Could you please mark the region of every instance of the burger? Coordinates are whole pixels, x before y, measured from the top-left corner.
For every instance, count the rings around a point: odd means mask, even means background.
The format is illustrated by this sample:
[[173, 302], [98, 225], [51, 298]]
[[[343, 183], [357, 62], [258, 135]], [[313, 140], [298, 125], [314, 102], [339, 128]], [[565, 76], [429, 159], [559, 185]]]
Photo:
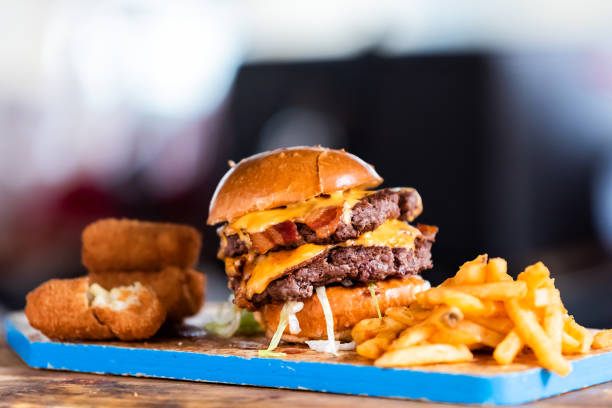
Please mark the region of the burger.
[[349, 152], [316, 146], [287, 148], [261, 153], [234, 163], [219, 183], [210, 204], [207, 224], [220, 225], [217, 231], [220, 238], [219, 258], [223, 260], [236, 306], [253, 311], [269, 337], [273, 339], [270, 349], [274, 348], [280, 339], [290, 342], [307, 342], [312, 347], [334, 352], [338, 349], [339, 341], [350, 341], [350, 329], [361, 320], [378, 316], [390, 307], [411, 304], [417, 293], [429, 288], [429, 283], [418, 276], [420, 272], [432, 267], [431, 249], [438, 227], [423, 225], [410, 225], [422, 211], [422, 199], [414, 188], [389, 188], [373, 190], [384, 181], [371, 166]]

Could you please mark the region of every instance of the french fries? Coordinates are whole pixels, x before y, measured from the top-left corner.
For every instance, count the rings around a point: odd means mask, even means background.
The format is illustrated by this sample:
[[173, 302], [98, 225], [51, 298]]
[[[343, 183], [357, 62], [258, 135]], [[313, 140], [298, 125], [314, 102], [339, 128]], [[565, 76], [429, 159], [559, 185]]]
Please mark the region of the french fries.
[[510, 365], [519, 353], [528, 348], [533, 352], [540, 365], [562, 376], [567, 375], [572, 367], [563, 355], [585, 353], [592, 348], [612, 348], [612, 330], [604, 330], [594, 335], [591, 331], [577, 324], [572, 316], [568, 314], [546, 266], [540, 262], [527, 267], [515, 280], [507, 273], [507, 262], [501, 258], [488, 259], [487, 255], [481, 255], [462, 265], [455, 276], [447, 279], [439, 286], [416, 295], [416, 302], [406, 307], [393, 307], [386, 310], [384, 318], [366, 319], [356, 325], [352, 332], [359, 354], [374, 361], [375, 365], [382, 367], [401, 367], [429, 364], [467, 362], [473, 359], [471, 351], [486, 348], [493, 349], [493, 358], [500, 365]]
[[383, 319], [375, 318], [363, 320], [353, 327], [351, 334], [354, 341], [359, 344], [373, 338], [378, 334], [386, 332], [397, 333], [406, 327], [407, 325], [400, 322], [386, 315]]
[[524, 346], [524, 342], [516, 330], [511, 330], [506, 336], [503, 341], [498, 344], [494, 351], [493, 356], [498, 363], [502, 365], [506, 365], [511, 363]]
[[595, 334], [593, 342], [592, 347], [596, 349], [603, 349], [612, 347], [612, 329], [608, 330], [603, 330]]
[[503, 301], [516, 298], [523, 298], [527, 293], [527, 285], [523, 282], [519, 281], [513, 282], [498, 282], [486, 283], [475, 285], [456, 286], [454, 289], [461, 292], [469, 294], [482, 299]]
[[472, 284], [479, 284], [484, 283], [486, 276], [487, 254], [483, 255], [480, 255], [476, 258], [463, 264], [453, 279], [454, 279], [453, 285]]
[[430, 344], [428, 345], [423, 345], [407, 348], [394, 350], [387, 352], [377, 359], [374, 364], [381, 367], [397, 367], [438, 363], [466, 362], [471, 360], [473, 356], [469, 349], [464, 345]]
[[370, 359], [376, 359], [382, 354], [383, 354], [390, 344], [395, 338], [395, 332], [386, 331], [378, 334], [374, 337], [362, 343], [357, 346], [357, 350], [358, 354]]
[[486, 282], [494, 282], [513, 281], [513, 278], [507, 274], [507, 263], [505, 259], [501, 258], [493, 258], [489, 260], [486, 269]]
[[585, 353], [589, 351], [594, 340], [594, 335], [587, 329], [577, 324], [572, 316], [567, 316], [565, 319], [565, 323], [564, 327], [568, 334], [574, 338], [580, 343], [579, 350], [580, 353]]
[[434, 333], [435, 329], [433, 325], [427, 324], [420, 324], [409, 328], [403, 331], [399, 337], [391, 344], [391, 349], [397, 349], [406, 348], [414, 345], [423, 343]]
[[568, 361], [563, 358], [560, 351], [558, 353], [554, 348], [551, 340], [546, 334], [539, 323], [535, 312], [521, 305], [518, 299], [512, 299], [506, 302], [506, 307], [508, 314], [515, 324], [517, 333], [534, 352], [539, 362], [546, 368], [560, 375], [565, 376], [571, 371], [571, 367]]

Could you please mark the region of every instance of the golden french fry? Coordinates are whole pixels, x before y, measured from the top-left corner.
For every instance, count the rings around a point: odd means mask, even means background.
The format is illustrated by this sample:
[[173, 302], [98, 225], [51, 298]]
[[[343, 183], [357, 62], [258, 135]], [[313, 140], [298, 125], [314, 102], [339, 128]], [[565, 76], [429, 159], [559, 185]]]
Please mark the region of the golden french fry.
[[472, 360], [473, 356], [469, 349], [464, 345], [431, 344], [388, 351], [375, 361], [375, 365], [381, 367], [403, 367], [417, 365], [422, 365], [440, 363], [451, 363], [464, 362]]
[[527, 293], [527, 285], [521, 281], [514, 281], [510, 282], [498, 282], [473, 285], [466, 285], [456, 286], [452, 289], [459, 291], [475, 296], [482, 299], [495, 300], [506, 300], [514, 298], [523, 298]]
[[489, 260], [486, 269], [486, 276], [485, 281], [489, 283], [498, 282], [509, 281], [513, 281], [513, 278], [507, 274], [507, 263], [505, 259], [501, 258], [493, 258]]
[[356, 348], [356, 352], [360, 355], [367, 358], [372, 359], [376, 359], [386, 351], [390, 344], [396, 337], [396, 333], [390, 332], [383, 332], [378, 334], [374, 337], [360, 344]]
[[362, 320], [354, 326], [351, 332], [352, 337], [354, 341], [358, 344], [362, 343], [374, 337], [380, 331], [383, 324], [381, 319], [377, 318], [371, 318]]
[[517, 299], [512, 299], [505, 302], [507, 313], [516, 326], [516, 331], [523, 340], [534, 352], [538, 360], [542, 366], [560, 375], [565, 376], [571, 371], [571, 365], [562, 356], [560, 352], [555, 351], [551, 341], [539, 323], [536, 315], [533, 311], [522, 306]]
[[473, 284], [477, 284], [484, 283], [486, 275], [486, 271], [487, 255], [479, 255], [479, 256], [473, 260], [465, 263], [460, 267], [454, 278], [454, 284], [459, 285]]
[[385, 316], [389, 317], [407, 326], [411, 326], [423, 320], [428, 316], [429, 312], [427, 311], [420, 312], [418, 313], [406, 307], [392, 307], [385, 310]]
[[533, 288], [534, 289], [539, 287], [547, 281], [550, 277], [550, 273], [548, 269], [541, 261], [536, 264], [529, 266], [522, 272], [518, 275], [517, 280], [526, 282], [529, 288]]
[[481, 336], [474, 333], [474, 332], [457, 329], [437, 329], [429, 338], [430, 343], [453, 344], [464, 344], [471, 347], [471, 346], [478, 345], [482, 346], [481, 340]]
[[385, 350], [380, 346], [378, 341], [374, 338], [368, 340], [356, 346], [356, 352], [361, 356], [370, 359], [375, 359], [382, 355]]
[[564, 330], [571, 336], [577, 340], [580, 344], [580, 352], [585, 353], [589, 351], [594, 339], [594, 335], [587, 329], [581, 326], [575, 322], [573, 316], [569, 316], [565, 318], [564, 326]]
[[[559, 291], [555, 289], [547, 289], [550, 295], [549, 304], [546, 306], [545, 313], [543, 320], [543, 326], [544, 330], [550, 339], [555, 351], [560, 353], [562, 350], [562, 341], [564, 329], [564, 324], [563, 315]], [[537, 307], [537, 300], [536, 305]]]
[[454, 307], [444, 306], [445, 307], [440, 307], [434, 310], [431, 314], [425, 321], [425, 322], [433, 325], [439, 328], [452, 328], [456, 327], [459, 322], [463, 319], [463, 314], [458, 308]]
[[404, 348], [412, 346], [426, 341], [435, 331], [435, 327], [429, 324], [424, 324], [422, 323], [415, 326], [410, 327], [404, 330], [399, 336], [399, 337], [392, 342], [389, 348], [392, 349]]
[[[420, 306], [425, 309], [429, 309], [433, 307], [436, 303], [431, 303], [429, 299], [428, 292], [432, 290], [432, 289], [429, 289], [429, 290], [422, 292], [417, 293], [415, 296], [416, 303]], [[433, 289], [438, 289], [439, 288], [435, 288]]]
[[494, 359], [500, 364], [505, 365], [512, 363], [517, 354], [520, 352], [524, 345], [523, 341], [515, 330], [511, 330], [506, 336], [496, 347], [493, 354]]
[[602, 330], [595, 334], [593, 342], [592, 347], [596, 349], [602, 349], [612, 347], [612, 329], [607, 330]]
[[457, 307], [465, 313], [477, 314], [481, 314], [485, 312], [486, 308], [480, 299], [476, 298], [477, 297], [450, 288], [436, 287], [417, 294], [417, 299], [420, 303], [424, 303], [430, 305], [444, 304]]
[[489, 317], [503, 317], [507, 315], [503, 301], [482, 300], [485, 307], [484, 313], [483, 311], [482, 316]]
[[514, 323], [507, 317], [493, 317], [473, 316], [469, 316], [469, 320], [474, 322], [491, 330], [504, 334], [506, 334], [511, 331], [514, 327]]
[[479, 342], [485, 345], [493, 348], [497, 346], [503, 339], [504, 335], [496, 331], [491, 330], [483, 326], [468, 320], [463, 320], [457, 325], [456, 330], [460, 330], [471, 333], [479, 338]]
[[430, 315], [432, 308], [431, 306], [425, 307], [421, 305], [417, 302], [414, 302], [408, 306], [408, 312], [413, 315], [416, 320], [424, 320]]
[[566, 332], [562, 332], [562, 353], [565, 354], [572, 354], [579, 353], [580, 351], [580, 342], [571, 336]]
[[540, 288], [533, 291], [533, 305], [536, 307], [546, 307], [553, 302], [553, 291], [548, 288]]
[[365, 341], [374, 337], [379, 333], [386, 331], [396, 333], [404, 329], [406, 325], [386, 316], [381, 319], [377, 318], [365, 319], [361, 321], [352, 329], [351, 334], [354, 341], [358, 344], [365, 342]]

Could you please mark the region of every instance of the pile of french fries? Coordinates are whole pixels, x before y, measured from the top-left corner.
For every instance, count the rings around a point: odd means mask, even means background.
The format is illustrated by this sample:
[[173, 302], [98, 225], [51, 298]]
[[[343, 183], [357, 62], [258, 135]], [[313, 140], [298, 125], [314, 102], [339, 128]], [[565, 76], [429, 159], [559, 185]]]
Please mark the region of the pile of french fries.
[[492, 258], [487, 263], [487, 255], [482, 255], [462, 265], [455, 276], [446, 280], [439, 286], [418, 294], [416, 302], [407, 307], [393, 307], [386, 310], [383, 318], [364, 319], [352, 329], [353, 340], [358, 344], [356, 350], [361, 356], [375, 360], [375, 365], [383, 367], [401, 367], [426, 364], [467, 362], [473, 359], [472, 350], [492, 348], [494, 358], [499, 364], [506, 365], [512, 363], [517, 355], [526, 347], [531, 349], [540, 365], [564, 377], [571, 371], [571, 365], [562, 355], [585, 353], [592, 348], [612, 348], [612, 330], [601, 331], [594, 336], [591, 331], [579, 325], [563, 306], [559, 291], [555, 287], [548, 268], [539, 262], [526, 268], [515, 281], [507, 272], [507, 262], [501, 258]]

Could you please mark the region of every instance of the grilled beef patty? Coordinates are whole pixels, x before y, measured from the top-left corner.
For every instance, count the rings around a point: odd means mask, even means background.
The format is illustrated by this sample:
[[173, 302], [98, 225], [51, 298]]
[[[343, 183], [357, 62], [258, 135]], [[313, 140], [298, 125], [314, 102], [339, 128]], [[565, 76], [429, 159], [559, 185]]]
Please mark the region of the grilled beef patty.
[[[374, 230], [387, 220], [393, 219], [412, 220], [420, 214], [421, 208], [419, 194], [413, 189], [396, 190], [384, 189], [366, 197], [358, 201], [352, 208], [350, 223], [340, 222], [335, 232], [325, 238], [318, 238], [313, 230], [303, 223], [296, 223], [300, 239], [288, 245], [277, 245], [271, 250], [294, 248], [306, 243], [323, 244], [339, 243], [351, 239], [355, 239], [364, 233]], [[221, 257], [236, 257], [247, 253], [248, 249], [246, 243], [239, 238], [238, 234], [226, 235], [227, 241]]]
[[249, 301], [241, 291], [240, 284], [240, 276], [230, 277], [230, 285], [235, 292], [235, 302], [238, 306], [256, 309], [268, 303], [283, 303], [289, 300], [297, 301], [311, 297], [316, 287], [340, 284], [346, 287], [374, 282], [392, 278], [401, 278], [410, 276], [432, 267], [431, 254], [431, 247], [434, 240], [436, 231], [435, 227], [429, 227], [421, 226], [424, 237], [415, 239], [415, 249], [380, 247], [373, 247], [353, 246], [332, 248], [329, 252], [313, 258], [295, 268], [284, 276], [270, 283], [264, 292], [256, 295]]

